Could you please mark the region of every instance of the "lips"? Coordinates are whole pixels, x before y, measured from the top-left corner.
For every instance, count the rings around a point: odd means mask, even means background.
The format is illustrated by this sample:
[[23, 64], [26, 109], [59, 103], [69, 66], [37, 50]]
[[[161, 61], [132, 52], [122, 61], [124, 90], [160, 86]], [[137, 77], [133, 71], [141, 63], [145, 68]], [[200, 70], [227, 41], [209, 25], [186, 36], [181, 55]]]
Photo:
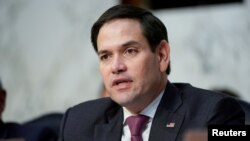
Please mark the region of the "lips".
[[122, 84], [126, 84], [130, 82], [132, 82], [132, 80], [128, 78], [120, 78], [118, 79], [114, 79], [112, 82], [112, 86], [118, 86]]

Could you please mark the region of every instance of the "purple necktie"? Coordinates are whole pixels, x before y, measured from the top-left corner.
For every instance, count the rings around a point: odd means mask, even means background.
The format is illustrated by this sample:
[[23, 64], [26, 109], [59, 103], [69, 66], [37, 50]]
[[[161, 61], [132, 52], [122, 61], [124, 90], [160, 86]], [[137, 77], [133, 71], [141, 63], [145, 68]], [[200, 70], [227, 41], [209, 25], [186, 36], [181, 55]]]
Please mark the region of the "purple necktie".
[[134, 116], [131, 116], [126, 119], [126, 121], [129, 127], [131, 134], [131, 141], [143, 141], [142, 136], [142, 130], [146, 125], [148, 123], [149, 117], [142, 115], [138, 115]]

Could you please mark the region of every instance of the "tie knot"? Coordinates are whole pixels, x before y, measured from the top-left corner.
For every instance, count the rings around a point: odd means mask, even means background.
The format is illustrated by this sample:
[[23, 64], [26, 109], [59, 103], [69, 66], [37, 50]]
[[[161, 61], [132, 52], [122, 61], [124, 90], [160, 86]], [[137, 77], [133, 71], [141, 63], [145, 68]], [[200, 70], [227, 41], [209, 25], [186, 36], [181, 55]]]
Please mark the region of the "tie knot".
[[135, 116], [131, 116], [126, 119], [126, 121], [129, 127], [131, 134], [131, 136], [141, 136], [141, 134], [143, 127], [146, 127], [144, 126], [148, 123], [149, 117], [144, 115], [137, 115]]

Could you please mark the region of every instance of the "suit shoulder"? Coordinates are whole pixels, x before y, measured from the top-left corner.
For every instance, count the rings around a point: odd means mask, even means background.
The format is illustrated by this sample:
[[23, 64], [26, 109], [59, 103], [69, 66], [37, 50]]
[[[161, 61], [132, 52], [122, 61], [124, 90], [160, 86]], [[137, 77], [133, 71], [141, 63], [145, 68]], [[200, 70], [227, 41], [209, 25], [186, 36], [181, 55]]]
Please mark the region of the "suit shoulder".
[[114, 102], [109, 98], [99, 98], [101, 99], [92, 100], [84, 102], [83, 102], [68, 109], [65, 116], [66, 116], [69, 118], [78, 119], [80, 118], [93, 119], [97, 118], [102, 117], [109, 111], [110, 111], [114, 109], [118, 109], [119, 108], [118, 104], [117, 104]]
[[86, 113], [86, 112], [103, 111], [103, 110], [113, 106], [114, 105], [116, 104], [109, 98], [101, 98], [99, 99], [91, 100], [84, 102], [81, 103], [76, 105], [69, 109], [72, 111], [78, 112], [77, 111], [81, 112], [82, 111]]
[[213, 100], [220, 100], [226, 98], [232, 98], [222, 93], [217, 92], [210, 90], [200, 88], [192, 86], [191, 84], [185, 83], [175, 83], [175, 85], [181, 93], [183, 98], [187, 99], [188, 98], [195, 100], [205, 99], [206, 101]]
[[232, 97], [222, 93], [217, 92], [210, 90], [203, 89], [196, 87], [191, 86], [193, 85], [187, 84], [181, 84], [181, 83], [176, 85], [178, 88], [180, 92], [184, 105], [194, 105], [193, 108], [195, 109], [199, 108], [200, 109], [207, 109], [203, 111], [209, 111], [209, 109], [212, 109], [219, 106], [220, 108], [221, 106], [222, 105], [226, 105], [221, 107], [225, 108], [224, 109], [224, 110], [228, 109], [229, 110], [233, 109], [232, 107], [240, 109], [241, 108], [239, 104], [236, 99]]
[[120, 109], [120, 107], [114, 102], [109, 98], [100, 98], [102, 99], [93, 100], [81, 103], [68, 109], [64, 115], [63, 120], [62, 118], [60, 133], [64, 133], [65, 138], [69, 139], [70, 140], [75, 140], [75, 137], [80, 137], [80, 136], [87, 140], [91, 139], [94, 132], [96, 125], [102, 124], [106, 124], [107, 122], [107, 116], [110, 111], [118, 111], [115, 109]]
[[244, 113], [240, 105], [235, 98], [229, 96], [225, 94], [209, 90], [198, 88], [193, 86], [189, 84], [180, 84], [182, 83], [175, 85], [178, 89], [180, 91], [181, 99], [182, 97], [183, 106], [186, 111], [185, 113], [189, 115], [192, 115], [190, 120], [195, 120], [196, 118], [196, 122], [211, 124], [240, 124], [244, 123]]

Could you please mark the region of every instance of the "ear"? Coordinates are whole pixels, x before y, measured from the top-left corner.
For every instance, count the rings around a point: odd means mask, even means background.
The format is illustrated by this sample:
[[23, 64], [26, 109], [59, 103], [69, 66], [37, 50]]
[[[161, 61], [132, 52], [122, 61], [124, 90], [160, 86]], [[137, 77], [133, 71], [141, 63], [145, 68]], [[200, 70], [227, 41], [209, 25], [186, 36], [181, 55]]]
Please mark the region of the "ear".
[[170, 48], [168, 42], [166, 40], [162, 40], [159, 45], [157, 51], [158, 59], [159, 61], [160, 71], [165, 73], [170, 62]]

